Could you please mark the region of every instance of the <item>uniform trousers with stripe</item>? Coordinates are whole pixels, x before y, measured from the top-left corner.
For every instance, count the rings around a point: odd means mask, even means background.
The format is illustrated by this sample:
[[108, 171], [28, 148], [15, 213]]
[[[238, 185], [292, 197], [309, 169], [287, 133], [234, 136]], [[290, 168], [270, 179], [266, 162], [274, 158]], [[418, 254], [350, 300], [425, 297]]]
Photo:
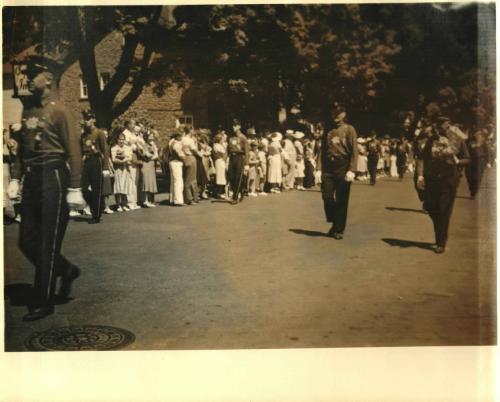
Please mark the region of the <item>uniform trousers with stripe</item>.
[[103, 184], [103, 161], [99, 154], [87, 157], [84, 161], [82, 175], [82, 189], [85, 200], [90, 208], [93, 218], [100, 218], [104, 209]]
[[47, 166], [31, 169], [25, 173], [21, 209], [22, 220], [20, 225], [19, 246], [22, 252], [35, 268], [35, 274], [33, 294], [33, 303], [37, 306], [44, 306], [52, 304], [57, 276], [64, 275], [65, 270], [69, 268], [70, 263], [61, 255], [61, 248], [69, 217], [69, 210], [66, 200], [66, 196], [69, 178], [69, 171], [62, 161], [58, 166]]
[[429, 177], [425, 177], [424, 206], [432, 220], [434, 228], [436, 245], [439, 247], [445, 247], [448, 239], [448, 231], [459, 181], [457, 172], [457, 177], [439, 180], [433, 180]]
[[335, 233], [344, 233], [347, 221], [349, 199], [351, 183], [344, 180], [349, 167], [349, 160], [338, 160], [332, 163], [331, 171], [322, 173], [321, 191], [324, 204], [324, 209], [327, 220], [327, 222], [332, 223]]
[[243, 193], [245, 188], [246, 182], [246, 177], [244, 176], [245, 154], [235, 153], [230, 155], [228, 166], [228, 177], [231, 189], [233, 193], [233, 200], [238, 200], [239, 194], [243, 199]]

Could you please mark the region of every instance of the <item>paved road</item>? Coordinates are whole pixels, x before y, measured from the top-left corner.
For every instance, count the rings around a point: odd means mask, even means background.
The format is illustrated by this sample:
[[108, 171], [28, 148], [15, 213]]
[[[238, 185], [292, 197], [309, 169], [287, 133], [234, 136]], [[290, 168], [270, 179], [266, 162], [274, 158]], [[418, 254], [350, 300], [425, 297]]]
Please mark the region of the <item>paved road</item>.
[[380, 180], [375, 187], [357, 182], [352, 189], [347, 231], [344, 240], [338, 241], [323, 235], [329, 228], [324, 219], [319, 191], [295, 192], [249, 199], [237, 207], [219, 202], [206, 201], [195, 207], [175, 208], [166, 206], [106, 216], [100, 225], [71, 222], [64, 245], [64, 254], [82, 268], [83, 274], [75, 283], [74, 300], [58, 307], [55, 314], [41, 321], [24, 324], [22, 317], [26, 310], [17, 296], [32, 280], [32, 269], [16, 248], [17, 227], [5, 227], [6, 289], [6, 350], [24, 351], [23, 341], [33, 332], [66, 325], [100, 324], [125, 328], [134, 333], [137, 339], [127, 349], [190, 349], [466, 345], [492, 344], [496, 342], [495, 223], [495, 171], [489, 170], [478, 200], [469, 200], [464, 182], [460, 189], [452, 220], [449, 245], [446, 254], [436, 255], [428, 248], [433, 236], [430, 218], [422, 212], [409, 177], [401, 182], [389, 179]]

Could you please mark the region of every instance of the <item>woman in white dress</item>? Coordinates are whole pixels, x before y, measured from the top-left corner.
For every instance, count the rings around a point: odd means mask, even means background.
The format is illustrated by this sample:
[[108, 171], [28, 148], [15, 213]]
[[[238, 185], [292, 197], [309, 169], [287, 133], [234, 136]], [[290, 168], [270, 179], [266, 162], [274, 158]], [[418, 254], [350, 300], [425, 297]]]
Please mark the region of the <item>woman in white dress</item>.
[[357, 142], [358, 142], [357, 146], [358, 150], [357, 169], [356, 176], [357, 180], [365, 181], [368, 178], [367, 175], [368, 170], [367, 165], [367, 149], [365, 145], [365, 138], [358, 138]]
[[274, 132], [271, 138], [271, 142], [268, 147], [268, 181], [270, 185], [270, 192], [275, 193], [280, 193], [279, 187], [281, 186], [282, 180], [282, 155], [281, 157], [282, 150], [281, 143], [282, 135], [278, 132]]
[[227, 182], [226, 179], [226, 167], [227, 153], [226, 148], [223, 143], [224, 142], [224, 138], [222, 134], [217, 134], [214, 139], [212, 154], [215, 166], [215, 181], [216, 187], [215, 192], [217, 198], [226, 199], [225, 190]]

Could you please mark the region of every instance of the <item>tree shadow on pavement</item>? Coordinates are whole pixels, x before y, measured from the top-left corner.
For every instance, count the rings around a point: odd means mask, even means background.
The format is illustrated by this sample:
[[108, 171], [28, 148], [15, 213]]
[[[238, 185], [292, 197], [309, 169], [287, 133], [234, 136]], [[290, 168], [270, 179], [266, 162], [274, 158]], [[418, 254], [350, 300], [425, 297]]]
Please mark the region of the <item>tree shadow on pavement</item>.
[[330, 237], [325, 233], [317, 231], [313, 231], [301, 229], [289, 229], [289, 231], [294, 232], [292, 233], [298, 234], [315, 237]]
[[385, 242], [391, 246], [395, 246], [403, 248], [406, 248], [413, 247], [425, 249], [431, 251], [433, 251], [433, 244], [431, 243], [424, 242], [420, 242], [408, 240], [397, 239], [387, 238], [380, 239]]
[[387, 210], [392, 211], [412, 212], [417, 213], [426, 214], [428, 213], [423, 210], [407, 208], [391, 207], [385, 207]]

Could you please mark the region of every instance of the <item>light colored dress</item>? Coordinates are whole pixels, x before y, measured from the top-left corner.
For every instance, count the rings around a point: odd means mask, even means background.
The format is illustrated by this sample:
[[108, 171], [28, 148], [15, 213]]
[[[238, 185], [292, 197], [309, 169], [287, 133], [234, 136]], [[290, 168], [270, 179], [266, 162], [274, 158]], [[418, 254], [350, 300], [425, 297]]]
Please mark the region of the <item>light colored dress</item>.
[[132, 160], [132, 150], [130, 146], [124, 145], [122, 146], [116, 145], [111, 148], [111, 158], [114, 168], [114, 194], [129, 194], [133, 191], [134, 183], [130, 170], [130, 163]]
[[227, 184], [226, 179], [226, 160], [227, 156], [226, 153], [226, 149], [223, 144], [215, 143], [213, 147], [213, 152], [216, 175], [216, 185], [224, 186]]
[[268, 171], [268, 182], [272, 184], [281, 184], [282, 180], [282, 172], [281, 151], [282, 149], [279, 141], [272, 141], [268, 147], [269, 158]]
[[154, 142], [145, 144], [146, 153], [144, 158], [144, 162], [142, 167], [143, 181], [143, 191], [151, 193], [156, 193], [158, 192], [156, 176], [155, 165], [155, 161], [158, 160], [158, 150]]

